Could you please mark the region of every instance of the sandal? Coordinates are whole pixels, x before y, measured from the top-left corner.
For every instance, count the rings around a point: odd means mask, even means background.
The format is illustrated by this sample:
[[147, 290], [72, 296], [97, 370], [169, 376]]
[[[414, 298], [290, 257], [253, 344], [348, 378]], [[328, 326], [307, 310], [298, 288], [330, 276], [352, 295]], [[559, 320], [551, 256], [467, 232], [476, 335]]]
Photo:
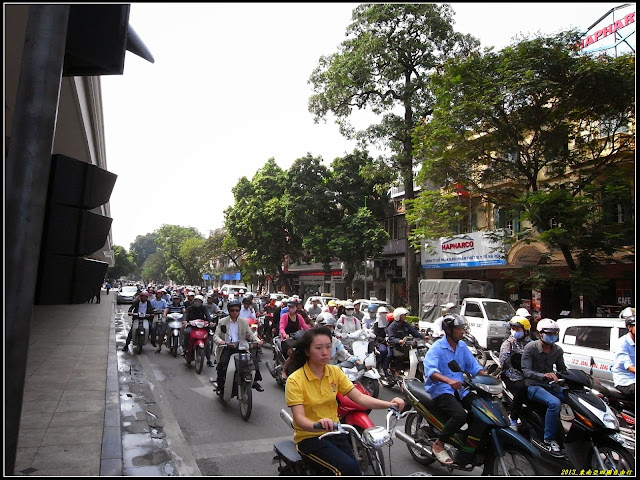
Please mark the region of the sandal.
[[440, 452], [434, 453], [434, 454], [436, 458], [441, 464], [445, 465], [449, 465], [453, 463], [453, 461], [446, 450], [446, 449]]
[[161, 349], [160, 351], [159, 349], [155, 351], [156, 354], [160, 354], [161, 353]]

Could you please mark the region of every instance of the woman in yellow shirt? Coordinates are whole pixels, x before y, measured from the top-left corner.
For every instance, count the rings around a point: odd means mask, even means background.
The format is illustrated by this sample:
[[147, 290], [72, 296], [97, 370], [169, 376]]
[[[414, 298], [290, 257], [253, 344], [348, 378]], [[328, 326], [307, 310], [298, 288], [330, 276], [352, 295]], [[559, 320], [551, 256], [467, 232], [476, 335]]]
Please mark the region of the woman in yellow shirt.
[[[404, 407], [404, 401], [397, 397], [388, 402], [364, 394], [354, 387], [352, 383], [338, 366], [329, 364], [332, 347], [332, 331], [326, 327], [321, 326], [307, 331], [296, 343], [294, 351], [287, 361], [287, 371], [291, 373], [286, 383], [285, 396], [287, 405], [291, 408], [295, 431], [294, 438], [297, 450], [304, 456], [327, 470], [328, 474], [341, 475], [362, 475], [347, 435], [333, 435], [322, 439], [318, 438], [327, 431], [332, 431], [334, 422], [338, 422], [336, 397], [338, 393], [345, 395], [355, 402], [369, 409], [387, 409], [393, 404], [401, 411]], [[323, 426], [319, 431], [312, 426], [317, 421]]]

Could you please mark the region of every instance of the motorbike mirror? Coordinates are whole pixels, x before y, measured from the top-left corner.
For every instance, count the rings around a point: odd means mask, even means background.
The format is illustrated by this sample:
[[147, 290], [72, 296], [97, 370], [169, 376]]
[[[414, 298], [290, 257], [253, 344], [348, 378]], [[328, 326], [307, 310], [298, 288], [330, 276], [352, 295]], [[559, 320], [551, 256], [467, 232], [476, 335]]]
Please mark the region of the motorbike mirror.
[[451, 360], [448, 364], [449, 368], [454, 372], [461, 372], [462, 370], [457, 361], [453, 360]]
[[226, 333], [227, 330], [226, 325], [222, 325], [221, 324], [220, 329], [223, 334]]

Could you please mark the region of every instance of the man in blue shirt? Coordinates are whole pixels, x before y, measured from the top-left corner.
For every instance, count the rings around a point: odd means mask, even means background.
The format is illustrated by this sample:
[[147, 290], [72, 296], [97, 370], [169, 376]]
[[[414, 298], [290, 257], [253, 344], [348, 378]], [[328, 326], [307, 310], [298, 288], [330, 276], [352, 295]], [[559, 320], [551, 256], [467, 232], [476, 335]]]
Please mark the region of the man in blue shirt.
[[[463, 388], [464, 371], [474, 376], [479, 374], [486, 375], [486, 371], [480, 365], [462, 339], [465, 333], [466, 319], [458, 314], [447, 314], [443, 319], [443, 324], [445, 335], [434, 343], [427, 353], [424, 360], [425, 384], [425, 389], [434, 400], [434, 406], [448, 417], [438, 438], [433, 445], [433, 453], [442, 464], [447, 465], [454, 463], [444, 447], [444, 443], [465, 424], [467, 417], [465, 409], [470, 409], [472, 399], [477, 398], [475, 394]], [[461, 368], [462, 372], [453, 372], [448, 364], [454, 359]]]
[[620, 338], [616, 347], [614, 364], [612, 370], [614, 385], [621, 393], [630, 399], [635, 399], [635, 316], [630, 316], [625, 318], [625, 324], [630, 332]]

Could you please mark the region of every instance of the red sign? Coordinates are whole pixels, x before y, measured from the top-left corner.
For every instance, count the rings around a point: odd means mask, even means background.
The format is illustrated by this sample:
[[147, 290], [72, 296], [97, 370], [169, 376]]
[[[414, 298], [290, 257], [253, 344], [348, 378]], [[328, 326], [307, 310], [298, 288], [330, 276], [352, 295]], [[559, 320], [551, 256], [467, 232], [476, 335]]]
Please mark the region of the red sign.
[[453, 254], [460, 254], [468, 251], [474, 249], [474, 243], [473, 239], [468, 237], [464, 238], [459, 238], [451, 239], [441, 243], [441, 250], [448, 253]]
[[338, 276], [342, 275], [342, 271], [340, 270], [331, 270], [330, 274], [323, 272], [303, 272], [299, 273], [299, 276], [322, 276], [327, 275]]
[[592, 34], [581, 40], [578, 45], [581, 50], [592, 44], [599, 41], [607, 36], [612, 34], [618, 30], [623, 28], [635, 22], [635, 12], [625, 15], [624, 19], [615, 21], [615, 22], [604, 28], [596, 31]]

